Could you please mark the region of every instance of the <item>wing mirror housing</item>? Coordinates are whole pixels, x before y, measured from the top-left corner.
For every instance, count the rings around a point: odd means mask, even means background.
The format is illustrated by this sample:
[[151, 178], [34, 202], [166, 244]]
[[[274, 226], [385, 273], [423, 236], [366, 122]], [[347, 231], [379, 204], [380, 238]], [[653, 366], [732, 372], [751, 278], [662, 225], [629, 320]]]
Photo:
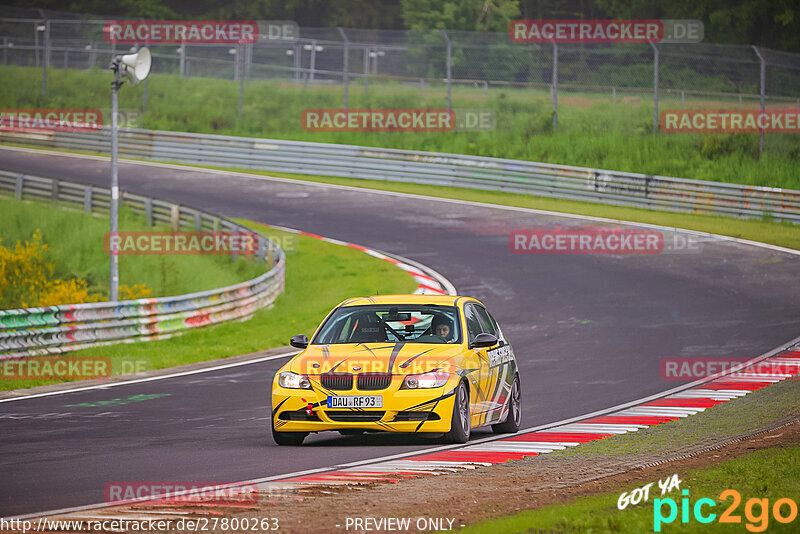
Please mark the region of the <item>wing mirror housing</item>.
[[309, 342], [308, 337], [304, 334], [299, 334], [292, 337], [289, 344], [293, 347], [303, 349], [307, 348]]
[[471, 343], [471, 348], [484, 348], [493, 346], [498, 343], [498, 339], [495, 335], [487, 333], [479, 333]]

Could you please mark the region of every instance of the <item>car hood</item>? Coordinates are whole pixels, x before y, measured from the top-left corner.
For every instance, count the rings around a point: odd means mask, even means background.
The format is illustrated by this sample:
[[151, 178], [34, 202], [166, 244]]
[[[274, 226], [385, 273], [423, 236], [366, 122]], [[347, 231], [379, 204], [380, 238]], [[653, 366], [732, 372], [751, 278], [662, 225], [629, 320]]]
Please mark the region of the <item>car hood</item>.
[[413, 374], [437, 370], [456, 372], [449, 360], [465, 351], [463, 345], [451, 344], [396, 343], [359, 343], [348, 344], [311, 345], [302, 353], [294, 358], [289, 367], [291, 371], [302, 374], [343, 373], [374, 373]]

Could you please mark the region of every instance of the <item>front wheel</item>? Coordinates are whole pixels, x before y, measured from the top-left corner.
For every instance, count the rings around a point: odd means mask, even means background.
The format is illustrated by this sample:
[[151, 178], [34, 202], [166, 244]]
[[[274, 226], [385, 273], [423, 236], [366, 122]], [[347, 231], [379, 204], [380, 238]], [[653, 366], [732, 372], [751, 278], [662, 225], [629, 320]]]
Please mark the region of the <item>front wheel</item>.
[[462, 381], [457, 387], [452, 417], [451, 429], [444, 437], [445, 441], [449, 443], [465, 443], [469, 440], [470, 434], [470, 429], [469, 396], [465, 385]]
[[521, 398], [519, 377], [517, 375], [514, 380], [508, 402], [509, 406], [507, 418], [503, 423], [492, 425], [492, 429], [494, 433], [515, 433], [519, 431], [521, 424]]
[[283, 446], [296, 446], [301, 445], [308, 433], [304, 432], [277, 432], [273, 426], [272, 428], [272, 437], [276, 444]]

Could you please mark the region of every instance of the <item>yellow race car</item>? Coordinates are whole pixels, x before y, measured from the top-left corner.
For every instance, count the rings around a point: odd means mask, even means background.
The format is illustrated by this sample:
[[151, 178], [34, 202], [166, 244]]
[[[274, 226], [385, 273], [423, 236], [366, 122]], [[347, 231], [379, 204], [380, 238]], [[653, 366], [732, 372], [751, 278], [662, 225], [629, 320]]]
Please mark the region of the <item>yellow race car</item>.
[[272, 390], [272, 431], [275, 442], [280, 445], [299, 445], [309, 433], [334, 430], [346, 435], [372, 431], [443, 434], [448, 442], [463, 443], [469, 439], [471, 429], [490, 424], [496, 433], [511, 433], [519, 430], [521, 421], [519, 373], [513, 350], [496, 321], [479, 301], [469, 297], [417, 295], [359, 297], [344, 301], [327, 316], [310, 340], [303, 334], [292, 337], [291, 345], [304, 350], [286, 363], [275, 375]]

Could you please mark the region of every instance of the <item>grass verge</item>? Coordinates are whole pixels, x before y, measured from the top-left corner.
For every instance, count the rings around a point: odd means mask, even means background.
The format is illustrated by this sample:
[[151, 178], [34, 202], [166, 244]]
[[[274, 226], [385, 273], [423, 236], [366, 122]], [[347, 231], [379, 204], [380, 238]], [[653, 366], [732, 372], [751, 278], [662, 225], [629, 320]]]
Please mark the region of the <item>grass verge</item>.
[[[649, 503], [628, 507], [621, 511], [616, 508], [620, 492], [607, 493], [601, 496], [580, 498], [571, 503], [522, 513], [495, 521], [486, 522], [458, 531], [466, 534], [534, 532], [608, 532], [638, 534], [644, 532], [798, 532], [798, 518], [787, 524], [779, 523], [772, 514], [777, 499], [788, 498], [797, 503], [797, 482], [800, 478], [800, 447], [758, 451], [726, 461], [713, 468], [683, 472], [681, 489], [690, 491], [686, 498], [676, 491], [660, 496], [658, 485], [652, 485]], [[701, 498], [709, 499], [716, 504], [702, 506], [702, 516], [715, 516], [707, 525], [692, 514]], [[734, 509], [732, 497], [720, 498], [721, 492], [731, 488], [740, 494], [741, 501]], [[720, 524], [721, 513], [731, 508], [738, 523]], [[659, 503], [658, 499], [672, 502], [678, 512], [676, 517], [671, 517], [669, 504]], [[788, 504], [783, 504], [781, 514], [788, 519], [791, 512]], [[766, 506], [751, 503], [751, 499], [766, 500]], [[688, 499], [688, 505], [681, 505], [684, 498]], [[686, 511], [685, 522], [682, 515], [684, 507]]]
[[[29, 240], [36, 229], [42, 230], [43, 242], [48, 248], [44, 258], [55, 264], [54, 277], [63, 279], [76, 277], [87, 281], [90, 293], [101, 295], [105, 301], [108, 297], [109, 277], [109, 260], [103, 241], [110, 228], [108, 216], [91, 216], [69, 204], [63, 204], [56, 209], [49, 203], [38, 201], [19, 201], [0, 197], [0, 227], [3, 246], [13, 248], [17, 241]], [[264, 265], [256, 262], [251, 257], [241, 256], [234, 261], [227, 255], [125, 255], [120, 257], [120, 283], [130, 285], [143, 283], [153, 290], [149, 297], [176, 295], [206, 290], [238, 283], [257, 277], [264, 272]], [[171, 231], [167, 224], [148, 228], [143, 217], [123, 207], [120, 211], [119, 231]]]
[[[772, 425], [779, 425], [791, 417], [800, 416], [800, 381], [790, 380], [766, 388], [684, 419], [650, 427], [634, 433], [615, 436], [530, 460], [534, 462], [567, 462], [571, 459], [602, 464], [623, 461], [639, 464], [656, 461], [703, 449]], [[792, 446], [762, 450], [725, 460], [713, 467], [680, 471], [681, 489], [688, 490], [691, 507], [688, 522], [683, 525], [680, 509], [682, 495], [676, 491], [663, 496], [675, 499], [679, 513], [673, 523], [662, 525], [662, 532], [744, 532], [747, 523], [757, 526], [768, 525], [767, 532], [796, 532], [800, 519], [784, 525], [772, 518], [760, 520], [761, 508], [757, 505], [752, 511], [754, 519], [750, 520], [744, 514], [747, 501], [752, 498], [769, 499], [769, 513], [777, 499], [785, 497], [797, 500], [800, 476], [800, 447]], [[649, 501], [620, 511], [616, 506], [620, 495], [655, 480], [645, 480], [639, 485], [630, 481], [624, 484], [600, 484], [601, 490], [598, 495], [580, 497], [558, 505], [545, 507], [475, 524], [461, 530], [465, 534], [533, 532], [610, 532], [629, 533], [652, 532], [654, 527], [655, 498], [661, 496], [657, 483], [651, 489]], [[736, 489], [743, 500], [736, 513], [742, 517], [740, 524], [719, 524], [718, 520], [708, 525], [698, 522], [692, 514], [694, 504], [701, 498], [710, 498], [717, 503], [715, 508], [704, 507], [703, 513], [715, 512], [718, 518], [732, 501], [718, 498], [724, 489]], [[663, 505], [663, 514], [668, 515], [670, 505]], [[783, 514], [788, 516], [788, 506], [784, 506]], [[751, 532], [762, 531], [746, 528]]]
[[[271, 80], [252, 80], [245, 86], [243, 113], [237, 114], [238, 82], [211, 78], [191, 78], [157, 73], [150, 75], [147, 112], [141, 119], [140, 128], [300, 140], [481, 155], [707, 180], [800, 189], [800, 134], [767, 134], [765, 154], [758, 158], [758, 134], [652, 134], [653, 105], [650, 98], [629, 97], [613, 104], [608, 93], [564, 91], [559, 98], [558, 128], [554, 130], [549, 92], [541, 89], [492, 88], [485, 96], [482, 88], [458, 86], [452, 88], [453, 109], [489, 110], [496, 116], [494, 131], [421, 133], [375, 132], [308, 132], [301, 127], [301, 111], [312, 108], [341, 108], [342, 86], [311, 86]], [[51, 69], [48, 74], [48, 98], [40, 97], [41, 70], [33, 67], [0, 66], [4, 84], [0, 108], [93, 108], [109, 100], [109, 72], [98, 69], [90, 71]], [[427, 87], [421, 96], [418, 88], [393, 82], [371, 83], [367, 93], [353, 87], [349, 94], [350, 108], [445, 108], [446, 87]], [[738, 103], [721, 99], [709, 103], [707, 97], [682, 104], [678, 95], [663, 94], [659, 109], [706, 108], [738, 109]], [[142, 109], [143, 84], [120, 92], [120, 106], [123, 111]]]
[[[298, 333], [311, 334], [330, 309], [343, 300], [356, 295], [410, 293], [417, 287], [410, 275], [388, 263], [354, 249], [328, 243], [312, 238], [278, 231], [260, 224], [240, 221], [254, 229], [283, 240], [297, 239], [295, 250], [287, 253], [285, 291], [277, 299], [273, 307], [257, 311], [249, 321], [231, 322], [209, 327], [191, 330], [178, 337], [159, 341], [129, 344], [125, 343], [70, 352], [69, 356], [85, 356], [110, 357], [113, 369], [122, 368], [121, 362], [145, 362], [148, 369], [159, 369], [253, 352], [286, 345], [291, 336]], [[0, 380], [0, 390], [24, 388], [61, 382], [57, 381], [29, 380], [22, 381]]]

